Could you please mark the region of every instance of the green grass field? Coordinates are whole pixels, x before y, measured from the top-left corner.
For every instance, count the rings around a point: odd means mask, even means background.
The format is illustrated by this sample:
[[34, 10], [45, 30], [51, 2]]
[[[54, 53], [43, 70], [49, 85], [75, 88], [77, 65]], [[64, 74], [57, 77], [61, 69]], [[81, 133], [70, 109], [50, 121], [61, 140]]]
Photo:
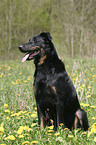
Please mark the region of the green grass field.
[[33, 91], [33, 86], [32, 86], [34, 78], [34, 69], [35, 71], [34, 65], [32, 61], [23, 63], [22, 64], [21, 60], [7, 61], [1, 61], [0, 64], [0, 145], [29, 145], [33, 144], [42, 145], [60, 145], [58, 144], [65, 145], [95, 145], [96, 143], [96, 60], [94, 59], [62, 59], [65, 63], [66, 68], [68, 73], [74, 84], [77, 91], [80, 103], [82, 107], [87, 112], [90, 125], [90, 127], [88, 131], [84, 132], [79, 129], [71, 131], [66, 128], [62, 130], [62, 124], [55, 133], [54, 129], [53, 131], [53, 126], [49, 127], [47, 127], [41, 131], [39, 130], [35, 99]]

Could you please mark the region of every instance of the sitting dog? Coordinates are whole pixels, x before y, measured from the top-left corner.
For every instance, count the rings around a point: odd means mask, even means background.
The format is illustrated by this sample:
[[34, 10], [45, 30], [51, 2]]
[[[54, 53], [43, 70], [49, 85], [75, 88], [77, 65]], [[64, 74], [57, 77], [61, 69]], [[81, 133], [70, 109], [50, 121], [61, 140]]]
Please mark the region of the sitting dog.
[[47, 125], [51, 125], [51, 118], [53, 121], [55, 131], [61, 123], [63, 123], [65, 128], [66, 127], [70, 129], [70, 130], [78, 128], [78, 127], [84, 130], [88, 130], [89, 126], [89, 125], [86, 112], [82, 109], [81, 108], [78, 99], [76, 91], [73, 84], [68, 75], [65, 68], [64, 64], [59, 58], [55, 48], [52, 42], [52, 38], [48, 32], [47, 33], [43, 32], [42, 34], [36, 35], [30, 39], [29, 38], [29, 42], [19, 46], [19, 48], [22, 53], [26, 53], [26, 54], [22, 60], [23, 63], [26, 60], [30, 60], [34, 59], [35, 68], [34, 79], [34, 85], [33, 83], [34, 88], [34, 92], [36, 100], [38, 116], [39, 120], [39, 124], [42, 128]]

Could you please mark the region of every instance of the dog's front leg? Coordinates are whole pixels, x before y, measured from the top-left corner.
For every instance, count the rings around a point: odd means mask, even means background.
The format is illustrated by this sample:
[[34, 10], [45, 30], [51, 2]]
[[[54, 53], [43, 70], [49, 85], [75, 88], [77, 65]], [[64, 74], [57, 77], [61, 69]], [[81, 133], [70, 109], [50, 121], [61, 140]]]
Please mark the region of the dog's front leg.
[[62, 122], [64, 125], [64, 110], [62, 105], [60, 104], [62, 103], [58, 103], [57, 106], [57, 125], [59, 128], [59, 126]]
[[37, 104], [37, 109], [38, 117], [39, 121], [38, 119], [39, 123], [41, 129], [40, 129], [41, 131], [43, 127], [44, 129], [44, 118], [40, 108], [39, 104]]

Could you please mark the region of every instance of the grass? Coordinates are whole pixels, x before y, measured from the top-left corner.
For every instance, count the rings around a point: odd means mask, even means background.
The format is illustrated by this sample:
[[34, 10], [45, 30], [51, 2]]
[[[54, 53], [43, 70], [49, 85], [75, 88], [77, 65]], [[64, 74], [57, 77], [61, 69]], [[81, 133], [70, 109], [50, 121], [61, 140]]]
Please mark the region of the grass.
[[90, 126], [89, 130], [85, 132], [78, 129], [76, 130], [71, 131], [66, 128], [62, 130], [62, 125], [60, 126], [56, 132], [54, 132], [53, 127], [54, 126], [48, 127], [47, 127], [41, 131], [39, 130], [35, 99], [33, 91], [32, 82], [33, 84], [34, 65], [32, 61], [30, 62], [26, 62], [22, 64], [20, 60], [8, 61], [4, 61], [0, 62], [0, 117], [0, 144], [13, 145], [11, 144], [18, 145], [28, 145], [32, 144], [43, 145], [50, 145], [52, 144], [57, 145], [61, 144], [62, 145], [77, 145], [81, 144], [88, 145], [95, 145], [96, 143], [96, 60], [86, 59], [66, 59], [62, 61], [64, 61], [66, 65], [67, 72], [68, 72], [76, 88], [81, 106], [87, 112], [90, 125]]

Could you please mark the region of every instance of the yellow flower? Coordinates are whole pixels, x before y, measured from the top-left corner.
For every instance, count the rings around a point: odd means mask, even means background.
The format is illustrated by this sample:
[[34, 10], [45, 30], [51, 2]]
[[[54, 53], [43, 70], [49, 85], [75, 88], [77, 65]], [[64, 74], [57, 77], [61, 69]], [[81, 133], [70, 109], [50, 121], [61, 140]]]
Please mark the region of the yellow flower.
[[31, 114], [31, 117], [37, 117], [37, 115], [35, 114]]
[[63, 126], [65, 124], [61, 123], [60, 122], [60, 126]]
[[49, 126], [48, 129], [52, 130], [54, 128], [53, 124], [52, 126]]
[[32, 123], [31, 127], [33, 127], [37, 125], [37, 123]]
[[94, 117], [91, 118], [94, 120], [96, 119], [95, 117]]
[[91, 106], [88, 104], [80, 103], [81, 106], [85, 106], [86, 107]]
[[81, 133], [84, 135], [87, 133], [85, 132]]
[[91, 131], [91, 132], [96, 134], [96, 128], [92, 128]]
[[33, 141], [32, 140], [31, 145], [34, 144], [38, 143], [38, 141]]
[[0, 77], [4, 76], [3, 75], [3, 73], [1, 73]]
[[6, 111], [5, 109], [5, 113], [10, 113], [10, 110], [7, 109]]
[[92, 70], [95, 70], [95, 68], [92, 68]]
[[26, 141], [21, 144], [23, 145], [29, 145], [29, 141]]
[[88, 132], [87, 138], [88, 137], [92, 134], [92, 132]]
[[53, 134], [56, 136], [60, 135], [59, 131], [58, 133]]
[[22, 81], [26, 83], [28, 81], [26, 80]]
[[17, 131], [18, 134], [21, 134], [23, 131], [23, 126], [20, 126], [18, 130]]
[[69, 138], [73, 138], [75, 136], [71, 135], [68, 135]]
[[49, 133], [54, 131], [52, 130], [48, 130]]
[[8, 104], [4, 104], [4, 107], [7, 108], [8, 108]]
[[64, 128], [64, 130], [70, 130], [68, 128]]
[[1, 123], [1, 127], [5, 126], [4, 125], [4, 123]]
[[96, 141], [96, 136], [94, 139], [95, 143]]
[[19, 138], [23, 138], [25, 136], [23, 135], [19, 135]]
[[10, 65], [7, 70], [10, 70], [11, 69]]
[[89, 98], [92, 96], [88, 95], [85, 97]]
[[4, 132], [4, 130], [3, 126], [0, 126], [0, 132]]
[[10, 82], [14, 85], [17, 83], [14, 82]]
[[9, 116], [7, 116], [6, 118], [8, 121], [9, 117]]
[[19, 75], [22, 75], [22, 73], [19, 73]]
[[12, 135], [7, 136], [9, 137], [5, 137], [5, 140], [9, 139], [10, 140], [15, 140], [15, 137]]
[[29, 132], [33, 130], [27, 126], [24, 126], [23, 129], [28, 131]]
[[12, 73], [8, 73], [9, 77], [11, 74]]
[[96, 106], [92, 105], [93, 106], [89, 106], [92, 108], [96, 108]]

